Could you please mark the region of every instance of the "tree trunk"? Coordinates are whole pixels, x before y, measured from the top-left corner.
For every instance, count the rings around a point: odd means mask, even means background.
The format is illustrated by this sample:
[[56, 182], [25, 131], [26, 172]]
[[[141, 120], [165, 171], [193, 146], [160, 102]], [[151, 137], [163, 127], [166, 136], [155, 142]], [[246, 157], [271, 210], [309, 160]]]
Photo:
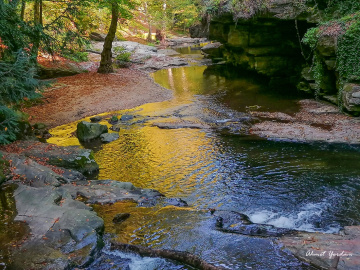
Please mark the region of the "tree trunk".
[[43, 0], [39, 0], [39, 24], [43, 25]]
[[151, 25], [151, 20], [148, 8], [148, 4], [149, 3], [145, 2], [145, 14], [147, 21], [149, 29], [148, 34], [147, 41], [152, 42], [152, 38]]
[[167, 0], [163, 0], [163, 12], [162, 29], [162, 38], [161, 43], [164, 47], [165, 46], [166, 34], [166, 14], [167, 4]]
[[149, 27], [148, 38], [147, 36], [147, 41], [152, 42], [152, 37], [151, 26], [151, 22], [149, 21], [148, 23]]
[[21, 19], [24, 21], [25, 14], [26, 4], [25, 0], [22, 0], [21, 7]]
[[133, 252], [139, 254], [140, 256], [151, 257], [159, 257], [163, 258], [177, 261], [181, 263], [189, 265], [196, 268], [200, 270], [225, 270], [225, 268], [216, 266], [206, 262], [200, 258], [190, 253], [181, 251], [162, 249], [155, 249], [144, 247], [137, 245], [133, 245], [121, 243], [113, 242], [112, 241], [110, 250], [118, 250], [126, 252]]
[[40, 22], [40, 0], [35, 0], [34, 3], [34, 22], [35, 24], [39, 24]]
[[[40, 44], [40, 34], [39, 29], [35, 28], [34, 33], [34, 34], [36, 37], [34, 40], [32, 48], [32, 54], [34, 57], [34, 62], [37, 63], [37, 58], [39, 50]], [[34, 23], [35, 25], [39, 25], [40, 23], [40, 0], [34, 0]]]
[[97, 72], [99, 73], [103, 73], [105, 74], [114, 72], [112, 64], [112, 43], [115, 37], [117, 28], [117, 24], [119, 16], [119, 7], [117, 3], [112, 3], [112, 18], [110, 27], [107, 35], [105, 39], [103, 50], [101, 54], [101, 59], [100, 66]]

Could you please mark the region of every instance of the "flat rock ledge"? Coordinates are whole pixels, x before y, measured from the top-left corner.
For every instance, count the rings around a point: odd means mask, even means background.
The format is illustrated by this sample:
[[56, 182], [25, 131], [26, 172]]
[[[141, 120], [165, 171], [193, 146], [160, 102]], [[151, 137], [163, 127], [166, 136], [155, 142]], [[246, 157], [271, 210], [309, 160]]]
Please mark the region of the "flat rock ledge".
[[[89, 266], [99, 254], [104, 245], [103, 240], [104, 222], [93, 210], [90, 204], [109, 204], [125, 200], [130, 200], [140, 204], [146, 201], [155, 201], [164, 196], [156, 190], [135, 188], [131, 183], [108, 180], [86, 180], [83, 174], [76, 170], [70, 169], [74, 166], [70, 161], [76, 163], [78, 153], [88, 158], [92, 154], [89, 150], [74, 148], [59, 147], [48, 144], [41, 144], [34, 142], [20, 142], [7, 148], [7, 150], [13, 150], [12, 153], [6, 152], [1, 152], [9, 162], [11, 172], [7, 177], [8, 183], [14, 183], [18, 185], [14, 193], [14, 198], [16, 203], [17, 215], [14, 220], [28, 224], [30, 234], [12, 251], [12, 262], [8, 265], [10, 269], [49, 269], [53, 270], [81, 268]], [[58, 167], [48, 164], [50, 160], [56, 161], [56, 154], [59, 161], [64, 167]], [[94, 160], [90, 164], [98, 166]], [[42, 154], [46, 159], [40, 158]]]
[[360, 226], [348, 226], [338, 234], [312, 233], [301, 232], [294, 236], [285, 236], [279, 239], [279, 242], [287, 249], [291, 251], [294, 255], [300, 259], [308, 262], [322, 269], [351, 270], [355, 270], [359, 269], [360, 261]]
[[250, 130], [250, 133], [256, 135], [270, 139], [301, 142], [319, 142], [347, 144], [356, 145], [360, 145], [360, 119], [344, 115], [336, 106], [322, 102], [311, 100], [302, 100], [298, 102], [301, 107], [300, 111], [293, 115], [289, 115], [284, 113], [275, 113], [256, 111], [250, 112], [253, 117], [259, 117], [262, 121], [253, 125]]

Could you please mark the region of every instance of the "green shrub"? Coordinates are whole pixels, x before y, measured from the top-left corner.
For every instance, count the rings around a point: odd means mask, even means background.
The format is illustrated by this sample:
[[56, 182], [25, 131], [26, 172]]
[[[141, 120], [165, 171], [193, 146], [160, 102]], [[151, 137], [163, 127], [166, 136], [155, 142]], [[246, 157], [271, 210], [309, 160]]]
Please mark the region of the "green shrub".
[[125, 48], [120, 46], [114, 48], [114, 52], [117, 54], [115, 58], [117, 61], [124, 62], [130, 62], [131, 52], [127, 52]]

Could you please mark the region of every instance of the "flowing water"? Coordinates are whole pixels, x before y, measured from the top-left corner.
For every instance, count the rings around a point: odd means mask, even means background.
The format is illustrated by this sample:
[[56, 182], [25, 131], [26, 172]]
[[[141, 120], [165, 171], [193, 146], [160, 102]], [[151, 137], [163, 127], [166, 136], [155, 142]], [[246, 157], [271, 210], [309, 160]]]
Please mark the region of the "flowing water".
[[[360, 150], [346, 145], [308, 144], [264, 140], [253, 136], [225, 135], [212, 129], [161, 129], [152, 125], [156, 121], [177, 116], [196, 121], [210, 116], [220, 122], [223, 115], [231, 116], [255, 107], [267, 111], [282, 111], [290, 114], [297, 111], [296, 99], [279, 93], [269, 92], [262, 83], [248, 76], [230, 77], [220, 70], [201, 66], [193, 66], [159, 71], [153, 74], [154, 80], [165, 87], [174, 90], [174, 100], [158, 103], [148, 104], [129, 111], [120, 111], [115, 114], [132, 114], [141, 120], [125, 126], [120, 131], [120, 139], [106, 145], [90, 144], [95, 151], [95, 157], [100, 166], [99, 179], [109, 179], [130, 182], [139, 187], [157, 189], [168, 197], [179, 197], [187, 201], [190, 207], [182, 208], [157, 206], [152, 208], [138, 207], [134, 203], [122, 202], [109, 206], [95, 206], [95, 210], [105, 219], [106, 231], [117, 235], [118, 241], [158, 248], [168, 248], [192, 252], [212, 263], [234, 269], [312, 269], [283, 250], [271, 239], [228, 234], [215, 230], [213, 218], [207, 209], [232, 210], [246, 214], [255, 223], [271, 224], [277, 227], [309, 231], [338, 232], [344, 225], [360, 225]], [[48, 141], [62, 145], [80, 144], [70, 134], [76, 129], [76, 123], [52, 129], [53, 138]], [[152, 259], [146, 262], [133, 258], [131, 269], [188, 269], [174, 265], [165, 267], [163, 260]], [[123, 212], [131, 213], [131, 218], [119, 225], [114, 225], [111, 221], [114, 215]], [[121, 253], [107, 251], [111, 256], [125, 256]]]

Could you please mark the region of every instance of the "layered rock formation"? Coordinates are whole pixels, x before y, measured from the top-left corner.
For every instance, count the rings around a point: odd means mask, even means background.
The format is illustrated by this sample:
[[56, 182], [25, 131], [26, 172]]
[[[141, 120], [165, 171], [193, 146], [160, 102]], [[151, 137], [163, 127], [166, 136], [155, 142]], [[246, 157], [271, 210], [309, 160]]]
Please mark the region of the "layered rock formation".
[[[276, 89], [295, 88], [339, 105], [343, 105], [345, 110], [356, 115], [360, 114], [360, 84], [356, 81], [350, 81], [340, 77], [337, 71], [337, 39], [331, 32], [322, 36], [318, 41], [314, 52], [310, 51], [301, 41], [307, 30], [315, 26], [321, 15], [308, 13], [309, 9], [301, 7], [292, 0], [273, 0], [266, 9], [250, 12], [235, 20], [230, 1], [222, 5], [219, 11], [220, 15], [212, 18], [209, 29], [209, 38], [224, 44], [217, 50], [204, 48], [204, 52], [215, 58], [223, 57], [226, 62], [236, 67], [239, 71], [250, 70], [269, 78], [269, 85]], [[317, 55], [319, 63], [317, 68], [312, 63], [312, 52]], [[321, 74], [315, 70], [321, 68]], [[316, 80], [316, 76], [321, 78]]]

